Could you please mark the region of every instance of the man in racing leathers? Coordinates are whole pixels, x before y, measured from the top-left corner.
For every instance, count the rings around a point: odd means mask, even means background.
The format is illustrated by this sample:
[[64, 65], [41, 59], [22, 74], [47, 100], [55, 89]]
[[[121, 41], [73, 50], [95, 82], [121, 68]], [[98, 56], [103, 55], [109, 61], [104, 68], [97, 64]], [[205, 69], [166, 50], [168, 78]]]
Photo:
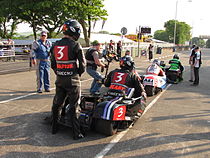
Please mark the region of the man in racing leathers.
[[52, 109], [53, 118], [52, 119], [52, 134], [56, 134], [58, 130], [58, 122], [57, 124], [59, 114], [59, 110], [63, 104], [66, 98], [69, 102], [69, 109], [66, 115], [69, 115], [72, 121], [73, 137], [75, 139], [79, 139], [84, 137], [83, 133], [82, 135], [80, 124], [76, 112], [80, 101], [81, 89], [80, 77], [85, 70], [85, 66], [86, 62], [81, 46], [77, 41], [79, 38], [81, 30], [80, 29], [80, 24], [75, 20], [69, 20], [64, 23], [63, 27], [63, 31], [64, 37], [60, 40], [55, 43], [51, 50], [51, 66], [55, 73], [57, 77], [55, 84], [56, 86], [56, 93], [54, 97]]
[[178, 76], [180, 81], [184, 79], [182, 77], [182, 73], [184, 69], [184, 68], [181, 63], [179, 59], [179, 57], [176, 53], [173, 57], [174, 58], [169, 61], [170, 66], [168, 70], [168, 71], [172, 70], [170, 71], [178, 71], [176, 70], [180, 71], [179, 76]]
[[154, 59], [153, 63], [146, 69], [146, 75], [152, 74], [153, 75], [161, 76], [165, 76], [165, 73], [159, 65], [160, 65], [159, 60], [155, 59]]
[[[109, 90], [115, 90], [126, 91], [126, 89], [130, 88], [134, 88], [134, 93], [132, 97], [136, 98], [142, 96], [146, 99], [146, 94], [143, 85], [141, 84], [139, 76], [135, 73], [134, 68], [134, 62], [131, 56], [125, 56], [120, 59], [120, 69], [116, 69], [112, 71], [108, 74], [107, 78], [104, 83], [106, 87], [109, 87]], [[141, 105], [137, 100], [133, 107], [128, 107], [131, 108], [139, 109], [141, 109], [135, 112], [138, 113], [142, 114], [146, 107]], [[138, 106], [142, 106], [139, 108], [138, 107]]]

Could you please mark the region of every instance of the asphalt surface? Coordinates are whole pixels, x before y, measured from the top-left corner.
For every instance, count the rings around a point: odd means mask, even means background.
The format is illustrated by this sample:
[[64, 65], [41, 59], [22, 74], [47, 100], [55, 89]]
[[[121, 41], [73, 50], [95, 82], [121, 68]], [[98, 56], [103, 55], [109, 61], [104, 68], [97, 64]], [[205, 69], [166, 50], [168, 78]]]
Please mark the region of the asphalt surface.
[[[209, 79], [210, 69], [210, 50], [203, 49], [203, 63], [200, 72], [200, 85], [196, 87], [190, 86], [189, 77], [189, 69], [188, 60], [189, 52], [184, 52], [180, 53], [183, 64], [185, 66], [184, 81], [178, 84], [169, 86], [167, 90], [153, 97], [148, 98], [147, 104], [153, 106], [128, 130], [120, 132], [116, 135], [109, 137], [103, 135], [92, 131], [88, 132], [87, 136], [83, 139], [77, 141], [72, 139], [71, 129], [67, 128], [62, 128], [56, 135], [52, 135], [50, 129], [50, 125], [43, 120], [50, 112], [53, 97], [55, 92], [53, 88], [55, 79], [53, 72], [51, 74], [51, 79], [52, 91], [48, 93], [37, 94], [35, 91], [36, 83], [35, 71], [17, 73], [13, 74], [1, 75], [0, 86], [0, 158], [65, 158], [69, 157], [76, 158], [91, 158], [98, 157], [113, 158], [117, 157], [128, 158], [161, 158], [178, 157], [201, 158], [206, 158], [210, 157], [210, 89], [210, 83]], [[146, 68], [150, 63], [143, 57], [134, 59], [140, 74], [144, 74]], [[91, 82], [90, 78], [86, 73], [82, 78], [82, 91], [87, 92]], [[161, 56], [166, 62], [170, 59], [173, 53], [166, 53]], [[117, 67], [117, 63], [112, 63], [110, 70]], [[158, 100], [152, 104], [151, 101]], [[106, 152], [102, 152], [105, 148]]]

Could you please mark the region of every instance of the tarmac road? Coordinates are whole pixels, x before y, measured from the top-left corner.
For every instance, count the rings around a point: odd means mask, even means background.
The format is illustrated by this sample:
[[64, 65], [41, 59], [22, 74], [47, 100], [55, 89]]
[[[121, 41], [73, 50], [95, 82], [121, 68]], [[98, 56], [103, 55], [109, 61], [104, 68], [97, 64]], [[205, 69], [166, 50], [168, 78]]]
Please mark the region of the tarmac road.
[[[1, 75], [0, 92], [0, 158], [14, 158], [18, 157], [25, 158], [65, 158], [69, 157], [76, 158], [86, 158], [101, 157], [109, 158], [113, 157], [134, 158], [142, 157], [149, 158], [161, 158], [176, 157], [205, 158], [210, 157], [210, 118], [209, 120], [210, 112], [209, 108], [210, 102], [209, 78], [210, 70], [210, 50], [203, 50], [203, 64], [200, 70], [200, 85], [196, 87], [190, 85], [188, 81], [189, 77], [188, 53], [181, 53], [181, 59], [186, 69], [184, 76], [184, 81], [176, 85], [172, 85], [164, 92], [160, 93], [159, 99], [155, 102], [151, 103], [157, 96], [148, 98], [147, 103], [153, 106], [128, 130], [121, 132], [114, 136], [109, 137], [90, 131], [84, 139], [76, 141], [72, 139], [71, 129], [67, 128], [61, 129], [58, 134], [54, 135], [50, 134], [50, 126], [43, 121], [44, 117], [49, 114], [54, 94], [54, 89], [49, 93], [38, 94], [34, 91], [36, 86], [35, 81], [35, 71], [12, 74]], [[135, 58], [138, 71], [143, 74], [149, 62], [144, 59]], [[87, 92], [91, 82], [90, 78], [86, 73], [82, 78], [82, 84], [83, 92]], [[51, 77], [52, 87], [56, 76], [52, 72]], [[118, 65], [112, 64], [112, 69]], [[164, 58], [167, 62], [169, 58]], [[167, 55], [173, 55], [172, 53]]]

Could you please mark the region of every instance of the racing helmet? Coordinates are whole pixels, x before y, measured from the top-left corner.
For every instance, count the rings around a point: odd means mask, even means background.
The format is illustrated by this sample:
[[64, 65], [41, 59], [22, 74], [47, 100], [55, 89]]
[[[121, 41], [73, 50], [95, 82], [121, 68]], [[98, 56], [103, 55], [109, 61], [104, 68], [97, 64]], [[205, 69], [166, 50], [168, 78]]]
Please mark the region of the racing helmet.
[[64, 24], [62, 30], [64, 35], [68, 35], [72, 37], [73, 37], [73, 39], [77, 41], [79, 39], [81, 31], [81, 28], [79, 22], [75, 20], [69, 19], [71, 20], [67, 20]]
[[179, 58], [178, 54], [174, 54], [173, 59], [179, 59]]
[[135, 66], [135, 64], [133, 58], [130, 56], [125, 56], [121, 58], [120, 59], [120, 67], [128, 70], [133, 70]]
[[160, 61], [158, 59], [154, 59], [153, 61], [153, 65], [156, 64], [159, 66], [160, 66]]

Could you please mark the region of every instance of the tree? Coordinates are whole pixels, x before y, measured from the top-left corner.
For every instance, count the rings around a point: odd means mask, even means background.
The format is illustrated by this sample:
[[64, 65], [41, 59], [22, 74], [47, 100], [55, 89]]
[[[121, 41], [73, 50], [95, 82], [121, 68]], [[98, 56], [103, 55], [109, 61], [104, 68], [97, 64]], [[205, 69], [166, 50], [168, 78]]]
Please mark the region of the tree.
[[21, 22], [14, 13], [14, 8], [16, 3], [14, 2], [13, 4], [12, 0], [8, 1], [4, 0], [1, 0], [0, 3], [0, 37], [5, 38], [12, 38], [15, 34], [15, 30], [17, 29], [17, 25]]
[[[175, 36], [176, 40], [176, 44], [183, 44], [187, 41], [189, 41], [191, 37], [191, 32], [190, 34], [191, 29], [190, 25], [189, 25], [184, 22], [182, 22], [176, 21], [176, 34]], [[170, 20], [168, 21], [164, 24], [165, 30], [168, 35], [168, 39], [170, 39], [167, 41], [172, 43], [174, 40], [174, 32], [175, 20]]]
[[194, 44], [200, 47], [203, 47], [205, 45], [205, 41], [202, 39], [198, 37], [193, 37], [192, 40], [192, 44]]
[[209, 48], [210, 48], [210, 40], [209, 38], [206, 42], [206, 47]]
[[[83, 29], [84, 39], [85, 37], [86, 46], [89, 46], [90, 44], [90, 38], [91, 32], [92, 22], [101, 19], [106, 20], [105, 16], [106, 17], [108, 15], [106, 10], [102, 8], [104, 7], [104, 6], [102, 2], [105, 0], [74, 0], [73, 6], [74, 10], [73, 9], [74, 13], [72, 15], [74, 18], [78, 20], [81, 25]], [[72, 3], [69, 4], [71, 4], [70, 6], [72, 9]], [[69, 0], [71, 1], [73, 0]]]
[[165, 41], [169, 41], [169, 36], [166, 31], [162, 30], [157, 30], [156, 32], [155, 30], [154, 37], [154, 38], [160, 40]]

